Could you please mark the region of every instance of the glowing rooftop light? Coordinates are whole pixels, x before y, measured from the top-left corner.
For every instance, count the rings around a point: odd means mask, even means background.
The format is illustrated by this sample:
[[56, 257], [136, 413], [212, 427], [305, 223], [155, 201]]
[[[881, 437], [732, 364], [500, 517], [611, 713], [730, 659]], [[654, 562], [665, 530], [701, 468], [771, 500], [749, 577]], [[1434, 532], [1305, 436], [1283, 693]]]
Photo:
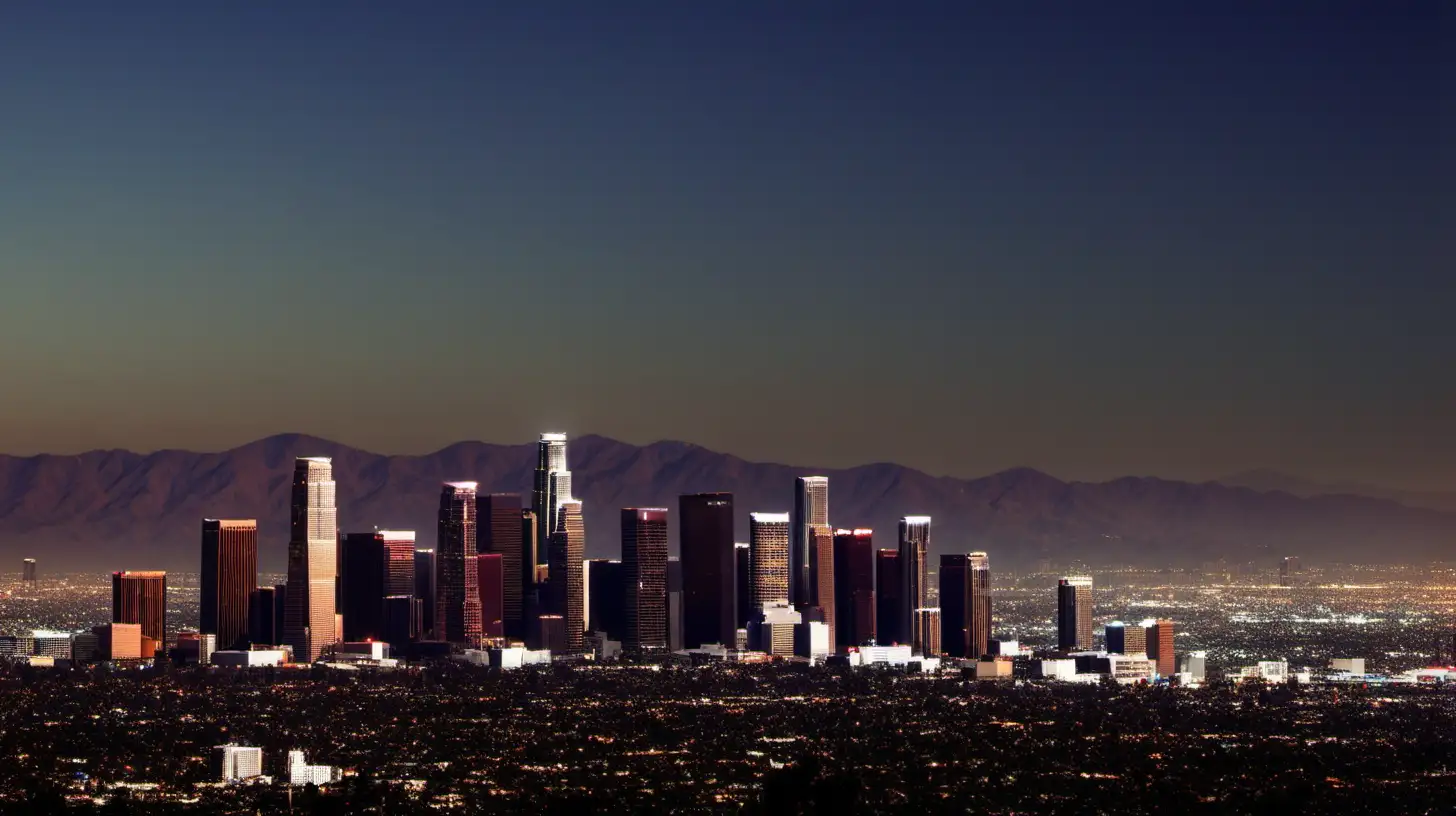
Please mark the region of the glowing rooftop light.
[[789, 513], [769, 513], [757, 512], [750, 514], [752, 521], [760, 523], [788, 523], [790, 519]]

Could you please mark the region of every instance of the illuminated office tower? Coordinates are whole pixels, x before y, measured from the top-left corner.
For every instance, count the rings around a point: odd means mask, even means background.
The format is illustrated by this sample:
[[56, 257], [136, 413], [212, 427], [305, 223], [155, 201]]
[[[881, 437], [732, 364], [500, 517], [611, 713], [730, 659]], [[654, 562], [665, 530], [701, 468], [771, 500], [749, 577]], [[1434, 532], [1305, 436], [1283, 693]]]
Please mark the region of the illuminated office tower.
[[833, 568], [834, 622], [832, 634], [836, 650], [861, 645], [875, 638], [875, 557], [871, 528], [835, 530], [833, 541]]
[[750, 620], [752, 608], [751, 595], [751, 551], [750, 544], [746, 542], [734, 542], [735, 605], [734, 624], [737, 629], [746, 629]]
[[557, 508], [556, 530], [552, 535], [548, 554], [549, 568], [548, 578], [550, 603], [549, 612], [561, 617], [564, 628], [564, 644], [560, 649], [568, 653], [579, 653], [583, 650], [585, 613], [584, 606], [583, 563], [585, 546], [582, 504], [579, 500], [565, 498]]
[[1175, 674], [1177, 664], [1174, 651], [1174, 622], [1164, 619], [1150, 620], [1143, 621], [1142, 628], [1145, 634], [1146, 652], [1148, 658], [1156, 663], [1158, 673], [1165, 678]]
[[37, 563], [35, 558], [25, 558], [23, 561], [23, 581], [28, 592], [33, 592], [37, 583]]
[[750, 566], [751, 570], [750, 599], [753, 613], [749, 620], [757, 620], [759, 612], [771, 605], [788, 604], [791, 583], [790, 560], [790, 516], [785, 513], [751, 513], [750, 518]]
[[937, 607], [924, 607], [913, 611], [915, 626], [922, 643], [921, 647], [913, 652], [928, 657], [933, 657], [942, 654], [941, 633], [941, 609]]
[[566, 450], [566, 435], [561, 433], [542, 433], [538, 443], [538, 458], [535, 474], [531, 508], [536, 516], [537, 528], [535, 545], [537, 564], [542, 564], [547, 555], [550, 535], [555, 530], [556, 510], [561, 501], [568, 499], [572, 496], [570, 472], [567, 465]]
[[[501, 620], [505, 637], [524, 638], [526, 628], [523, 613], [523, 599], [528, 590], [534, 590], [534, 573], [525, 576], [521, 495], [512, 493], [493, 493], [478, 498], [480, 518], [478, 552], [500, 555], [503, 588]], [[534, 571], [534, 555], [530, 565]]]
[[606, 632], [609, 639], [621, 641], [626, 637], [626, 616], [624, 604], [625, 592], [625, 568], [621, 560], [593, 559], [584, 574], [589, 582], [590, 624], [594, 632]]
[[899, 526], [900, 565], [905, 595], [900, 601], [910, 625], [910, 643], [913, 653], [924, 654], [928, 643], [928, 633], [923, 629], [924, 618], [916, 614], [917, 610], [928, 607], [928, 558], [931, 520], [930, 516], [908, 516], [901, 519]]
[[668, 645], [667, 563], [668, 557], [667, 510], [662, 508], [625, 508], [621, 511], [625, 628], [623, 648], [636, 651], [665, 650]]
[[477, 582], [481, 608], [483, 637], [496, 638], [504, 637], [504, 588], [505, 584], [502, 553], [482, 552], [477, 555]]
[[969, 564], [970, 578], [968, 647], [970, 651], [968, 657], [977, 658], [989, 654], [993, 623], [991, 591], [991, 577], [988, 555], [984, 552], [976, 551], [969, 554]]
[[436, 640], [474, 646], [482, 638], [482, 621], [478, 586], [477, 545], [478, 520], [475, 482], [452, 482], [443, 484], [439, 509], [436, 560]]
[[1130, 655], [1144, 652], [1145, 648], [1142, 640], [1144, 636], [1141, 625], [1130, 627], [1122, 621], [1116, 620], [1107, 623], [1104, 629], [1104, 646], [1107, 653]]
[[326, 457], [305, 457], [296, 459], [292, 486], [289, 548], [288, 552], [286, 605], [284, 626], [285, 642], [293, 648], [295, 662], [312, 663], [333, 643], [336, 629], [336, 592], [338, 535], [336, 501], [336, 484], [332, 476], [331, 459]]
[[904, 580], [899, 550], [886, 548], [877, 550], [875, 554], [875, 577], [876, 599], [875, 638], [878, 645], [891, 645], [907, 643], [909, 637], [908, 607], [904, 602]]
[[414, 530], [376, 530], [383, 544], [386, 569], [384, 592], [384, 596], [413, 596], [416, 590], [415, 583], [415, 547], [416, 535]]
[[836, 607], [834, 589], [835, 576], [834, 569], [834, 529], [827, 525], [814, 525], [810, 531], [809, 551], [811, 564], [809, 575], [809, 592], [808, 605], [805, 609], [803, 619], [805, 623], [822, 622], [826, 624], [831, 640], [833, 636]]
[[810, 580], [813, 566], [810, 550], [812, 543], [812, 532], [814, 527], [828, 527], [828, 478], [823, 476], [805, 476], [796, 478], [793, 509], [791, 522], [789, 563], [790, 579], [789, 601], [799, 610], [810, 606], [814, 589]]
[[679, 496], [679, 513], [681, 565], [683, 576], [683, 644], [686, 649], [714, 643], [731, 646], [734, 642], [735, 619], [734, 573], [735, 565], [733, 498], [732, 493], [704, 493]]
[[377, 532], [365, 533], [349, 533], [342, 536], [340, 545], [339, 594], [340, 613], [343, 617], [343, 639], [347, 642], [360, 642], [368, 640], [384, 640], [383, 620], [385, 589], [388, 566], [383, 536]]
[[416, 549], [414, 554], [415, 572], [415, 596], [419, 601], [420, 610], [419, 635], [422, 640], [436, 640], [435, 629], [435, 618], [438, 596], [436, 581], [436, 551], [432, 549]]
[[1058, 589], [1058, 648], [1063, 651], [1085, 651], [1093, 648], [1093, 582], [1090, 576], [1069, 576], [1060, 579]]
[[1296, 556], [1289, 556], [1282, 559], [1280, 567], [1280, 586], [1285, 587], [1292, 587], [1296, 582], [1296, 577], [1300, 570], [1299, 558]]
[[149, 657], [165, 648], [167, 642], [166, 633], [166, 571], [120, 571], [113, 573], [112, 592], [112, 624], [137, 624], [144, 646], [141, 656]]
[[207, 519], [202, 522], [201, 551], [199, 629], [201, 633], [215, 635], [219, 648], [231, 650], [245, 647], [249, 637], [249, 613], [250, 595], [257, 587], [257, 562], [258, 532], [256, 520], [233, 520]]

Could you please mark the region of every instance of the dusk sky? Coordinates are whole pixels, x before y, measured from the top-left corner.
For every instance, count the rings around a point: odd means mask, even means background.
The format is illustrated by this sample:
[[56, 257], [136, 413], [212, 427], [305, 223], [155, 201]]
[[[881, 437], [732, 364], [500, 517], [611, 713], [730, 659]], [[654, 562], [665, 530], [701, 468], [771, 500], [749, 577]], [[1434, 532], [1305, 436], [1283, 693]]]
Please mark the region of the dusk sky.
[[829, 467], [890, 460], [938, 474], [973, 476], [1020, 464], [1083, 480], [1134, 474], [1203, 479], [1255, 466], [1411, 488], [1456, 490], [1456, 6], [1441, 2], [1307, 3], [614, 2], [8, 3], [0, 35], [0, 451], [72, 453], [95, 448], [219, 450], [284, 430], [311, 433], [384, 453], [423, 453], [466, 438], [525, 444], [545, 429], [631, 440], [681, 439], [753, 459]]

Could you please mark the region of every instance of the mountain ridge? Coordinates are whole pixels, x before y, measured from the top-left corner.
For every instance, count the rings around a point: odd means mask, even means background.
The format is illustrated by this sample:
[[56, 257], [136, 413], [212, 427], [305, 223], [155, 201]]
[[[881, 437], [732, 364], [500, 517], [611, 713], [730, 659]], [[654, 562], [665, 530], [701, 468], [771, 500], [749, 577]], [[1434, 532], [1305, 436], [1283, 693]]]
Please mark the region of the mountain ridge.
[[[1440, 558], [1456, 543], [1456, 515], [1362, 496], [1297, 496], [1236, 486], [1131, 476], [1100, 482], [1064, 481], [1031, 467], [1017, 467], [973, 479], [937, 476], [885, 461], [839, 469], [752, 462], [684, 441], [664, 440], [640, 446], [587, 434], [568, 443], [575, 490], [585, 503], [589, 557], [615, 557], [619, 551], [618, 509], [629, 506], [677, 506], [678, 494], [710, 491], [734, 492], [739, 541], [746, 538], [748, 511], [788, 511], [794, 475], [829, 475], [831, 521], [841, 527], [874, 527], [876, 546], [894, 546], [899, 516], [924, 514], [935, 517], [934, 552], [986, 549], [999, 564], [1023, 567], [1041, 559], [1172, 565], [1217, 560], [1270, 562], [1287, 553], [1315, 560], [1379, 561]], [[293, 456], [331, 455], [339, 485], [340, 529], [345, 532], [386, 527], [418, 530], [420, 546], [433, 546], [439, 484], [452, 478], [478, 481], [485, 492], [521, 492], [528, 503], [536, 452], [534, 442], [508, 445], [463, 440], [425, 454], [384, 456], [313, 435], [285, 432], [215, 453], [170, 449], [144, 454], [115, 449], [70, 455], [0, 456], [0, 564], [38, 556], [52, 571], [160, 568], [194, 572], [202, 517], [258, 518], [260, 527], [260, 570], [280, 571], [286, 551], [289, 483]]]

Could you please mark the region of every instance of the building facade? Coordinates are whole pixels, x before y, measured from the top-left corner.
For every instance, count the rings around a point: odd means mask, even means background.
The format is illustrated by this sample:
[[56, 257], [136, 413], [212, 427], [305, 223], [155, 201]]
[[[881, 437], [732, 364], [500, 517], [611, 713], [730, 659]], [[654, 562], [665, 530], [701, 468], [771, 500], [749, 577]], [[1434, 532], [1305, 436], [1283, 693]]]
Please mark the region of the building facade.
[[625, 628], [623, 643], [625, 649], [637, 651], [660, 651], [668, 648], [667, 570], [668, 550], [667, 510], [663, 508], [625, 508], [621, 511]]
[[478, 519], [476, 482], [449, 482], [442, 487], [438, 519], [438, 532], [435, 562], [437, 599], [435, 616], [436, 640], [472, 646], [478, 645], [483, 633], [478, 584], [477, 545]]
[[333, 643], [335, 634], [338, 531], [336, 503], [336, 484], [332, 476], [331, 459], [326, 457], [305, 457], [296, 459], [292, 487], [285, 618], [284, 625], [285, 642], [293, 648], [296, 662], [314, 662]]
[[900, 565], [905, 596], [900, 601], [910, 625], [909, 639], [913, 653], [924, 654], [928, 643], [928, 633], [923, 628], [923, 619], [915, 611], [929, 606], [928, 565], [931, 520], [930, 516], [908, 516], [901, 519], [899, 525], [899, 539]]
[[791, 584], [790, 551], [790, 516], [784, 513], [751, 513], [750, 518], [750, 601], [753, 613], [749, 619], [757, 619], [757, 614], [769, 605], [788, 604]]
[[550, 535], [554, 530], [557, 507], [561, 501], [572, 496], [570, 471], [567, 464], [566, 435], [562, 433], [542, 433], [539, 438], [531, 508], [537, 521], [535, 544], [535, 561], [531, 566], [542, 563], [547, 554]]
[[828, 478], [823, 476], [804, 476], [796, 478], [793, 509], [791, 518], [790, 563], [790, 602], [797, 608], [802, 609], [811, 605], [814, 591], [811, 576], [813, 561], [811, 552], [813, 528], [829, 526], [828, 500]]
[[1090, 576], [1068, 576], [1060, 579], [1058, 589], [1058, 648], [1064, 651], [1085, 651], [1093, 648], [1093, 582]]
[[683, 644], [686, 649], [714, 643], [730, 645], [734, 642], [735, 584], [734, 503], [732, 493], [704, 493], [679, 496], [679, 518], [681, 565], [683, 576]]
[[585, 549], [585, 536], [582, 503], [578, 500], [566, 499], [557, 507], [556, 529], [551, 538], [548, 577], [551, 603], [548, 611], [562, 618], [564, 644], [559, 651], [575, 654], [583, 651], [585, 612], [584, 606], [585, 590], [583, 579], [583, 564]]
[[235, 649], [244, 647], [249, 639], [249, 614], [251, 594], [257, 587], [258, 528], [256, 520], [205, 519], [202, 524], [199, 624], [202, 633], [215, 635], [220, 648]]
[[904, 592], [904, 581], [899, 550], [885, 548], [875, 552], [875, 579], [876, 599], [875, 640], [880, 645], [904, 645], [909, 639], [908, 605], [903, 602]]
[[143, 657], [151, 657], [153, 653], [164, 650], [167, 642], [166, 617], [166, 571], [122, 571], [113, 573], [112, 592], [112, 622], [118, 624], [134, 624], [140, 627], [139, 632], [144, 644], [150, 640], [150, 647], [143, 650]]

